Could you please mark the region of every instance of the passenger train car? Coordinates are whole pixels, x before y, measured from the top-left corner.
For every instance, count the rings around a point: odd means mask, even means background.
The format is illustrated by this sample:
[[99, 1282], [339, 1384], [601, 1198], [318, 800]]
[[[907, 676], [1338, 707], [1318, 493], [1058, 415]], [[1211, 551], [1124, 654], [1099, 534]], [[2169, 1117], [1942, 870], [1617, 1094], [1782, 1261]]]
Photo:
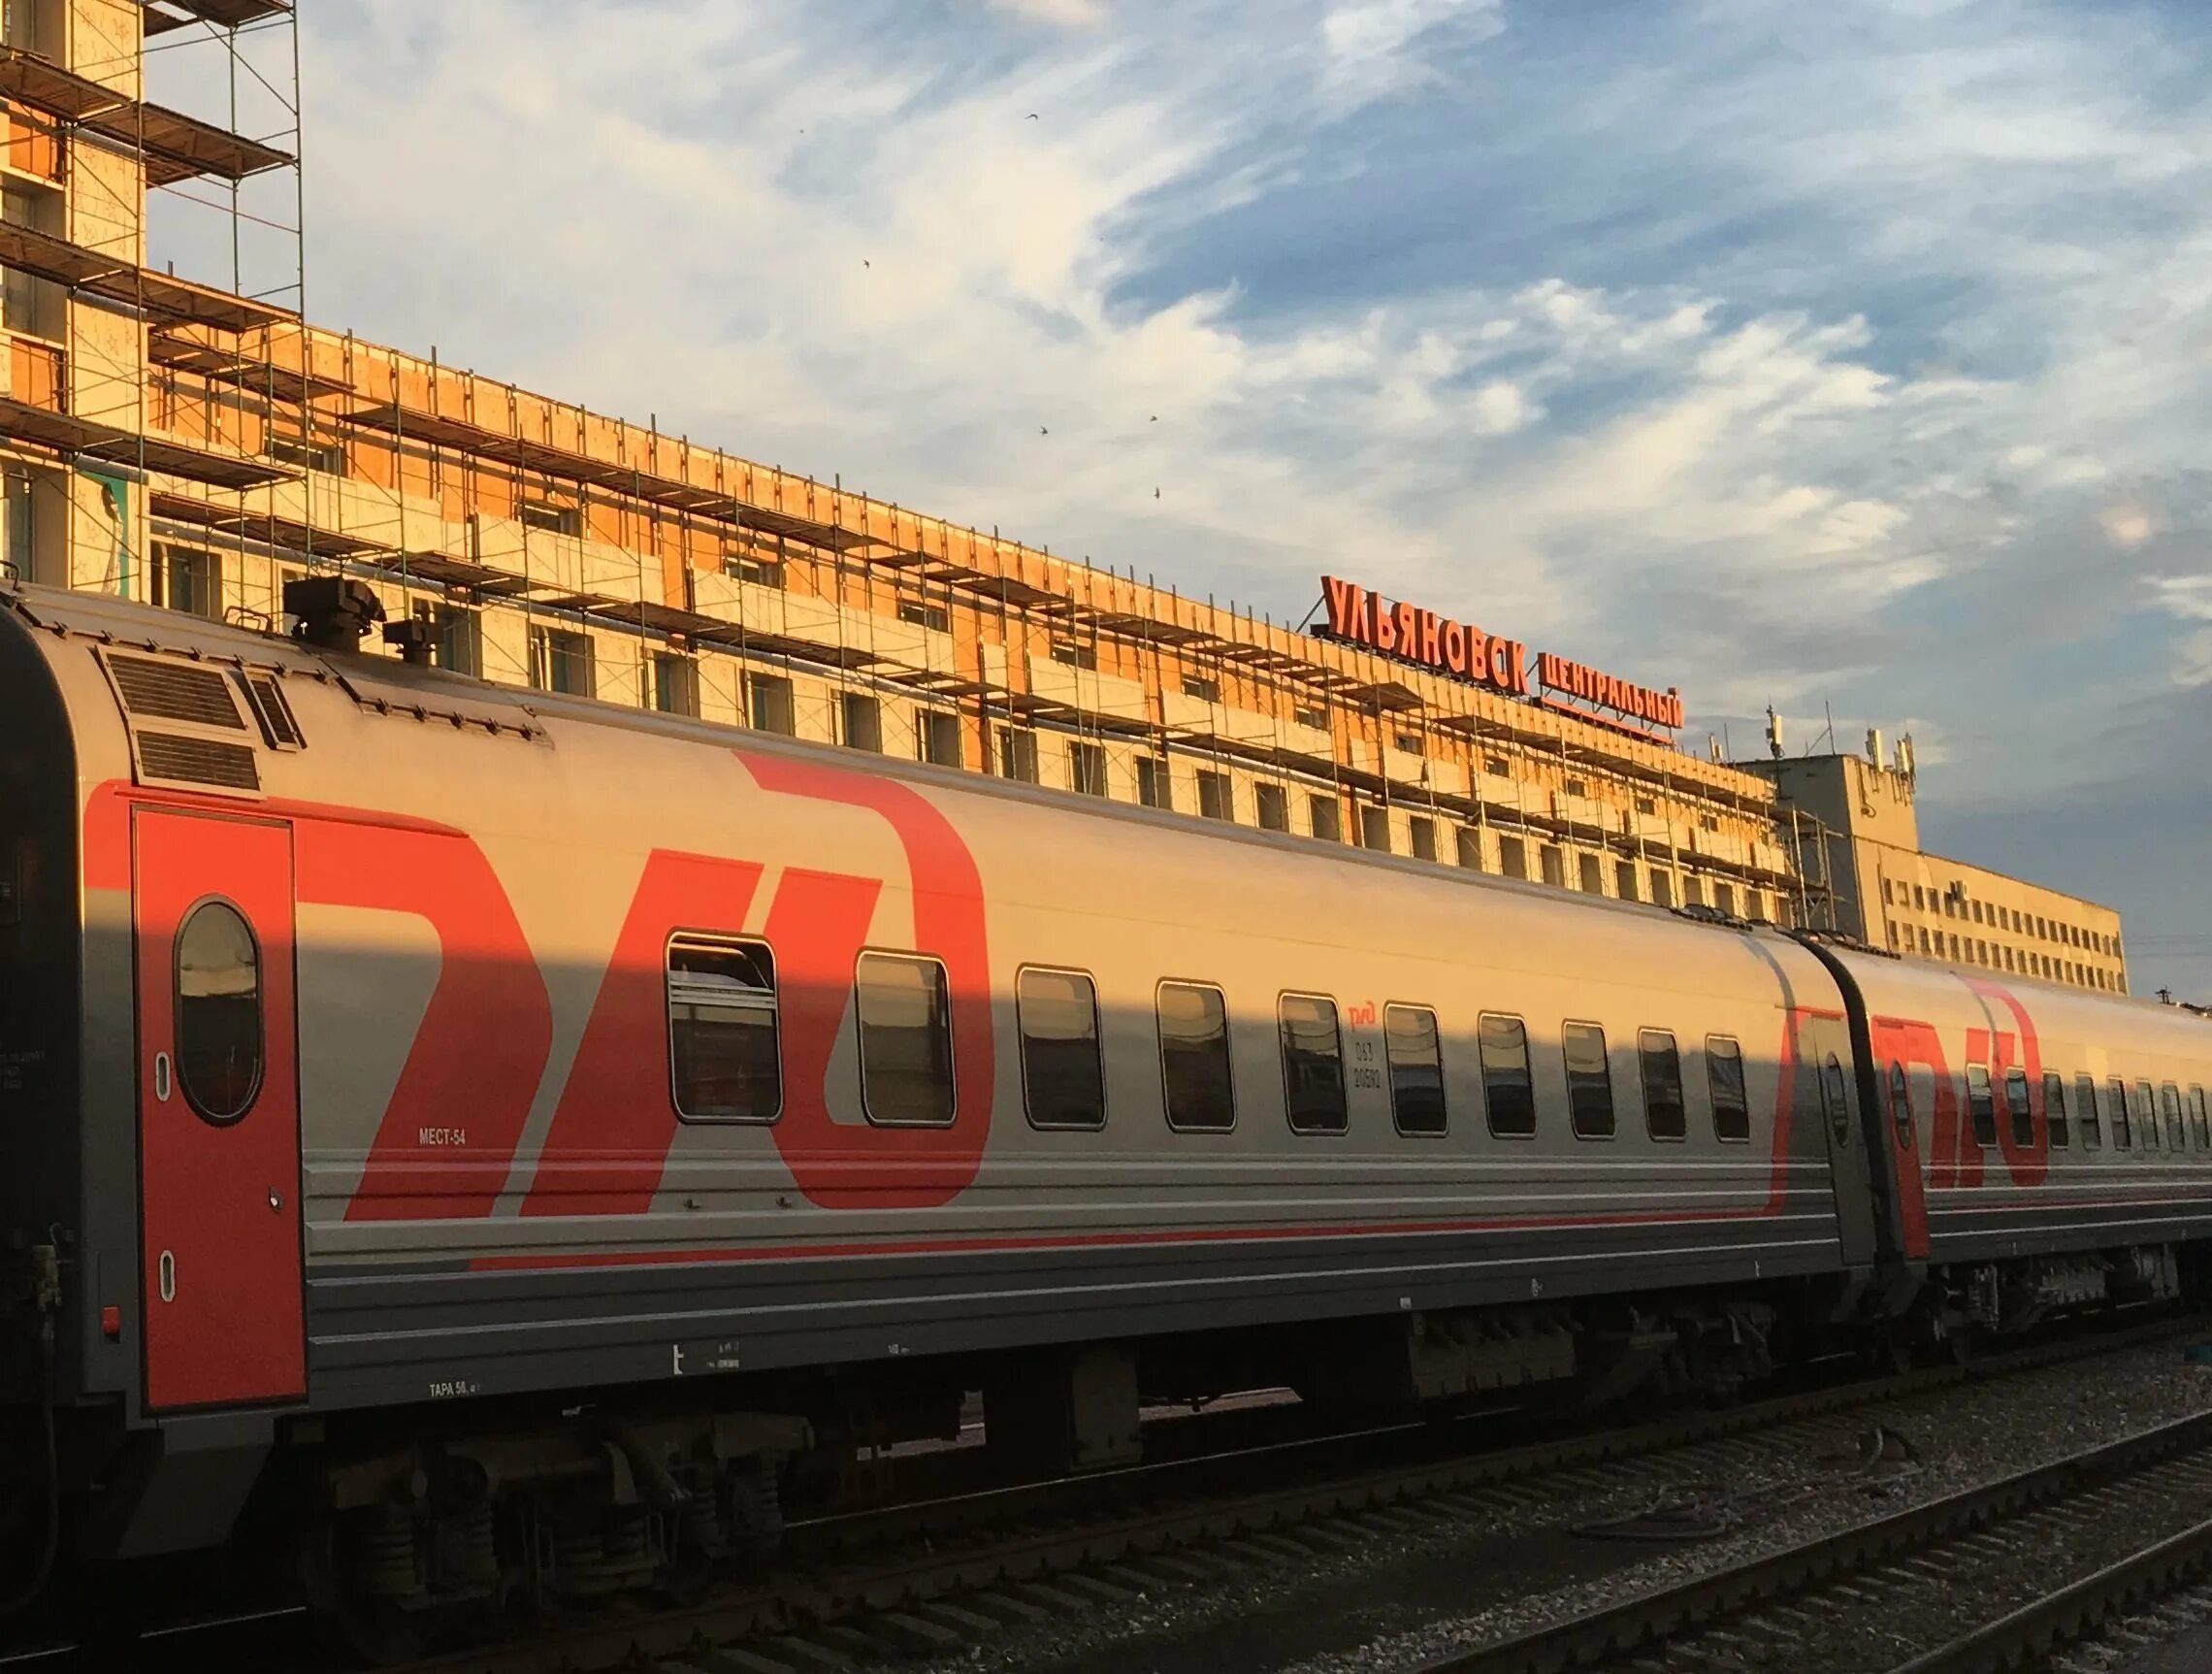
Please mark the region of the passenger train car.
[[1026, 1468], [1088, 1468], [1134, 1457], [1139, 1403], [1285, 1382], [1317, 1402], [1411, 1405], [1540, 1385], [1590, 1403], [1661, 1388], [1731, 1389], [1785, 1359], [1839, 1346], [1907, 1348], [2196, 1287], [2212, 1224], [2212, 1026], [2177, 1011], [1168, 815], [692, 721], [478, 684], [407, 660], [359, 655], [374, 596], [320, 578], [296, 597], [305, 637], [284, 639], [101, 599], [16, 588], [0, 602], [0, 1551], [32, 1551], [55, 1504], [57, 1568], [204, 1549], [271, 1528], [304, 1551], [318, 1602], [407, 1622], [519, 1585], [578, 1593], [670, 1581], [772, 1539], [784, 1495], [820, 1491], [861, 1446], [954, 1431], [964, 1392], [984, 1392], [990, 1446]]

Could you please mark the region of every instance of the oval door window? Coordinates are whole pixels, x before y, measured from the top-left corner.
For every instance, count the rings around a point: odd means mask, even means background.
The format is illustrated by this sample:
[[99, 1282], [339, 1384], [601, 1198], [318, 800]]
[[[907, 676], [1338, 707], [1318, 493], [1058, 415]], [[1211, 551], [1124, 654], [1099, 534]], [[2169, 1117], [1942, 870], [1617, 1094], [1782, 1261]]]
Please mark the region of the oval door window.
[[1890, 1070], [1890, 1095], [1891, 1112], [1897, 1142], [1901, 1148], [1910, 1149], [1913, 1144], [1909, 1082], [1902, 1063], [1893, 1062]]
[[192, 1109], [205, 1120], [217, 1125], [239, 1121], [251, 1107], [261, 1083], [264, 1058], [259, 949], [244, 918], [228, 903], [212, 900], [201, 903], [186, 915], [176, 943], [176, 1080]]
[[1822, 1069], [1822, 1088], [1835, 1142], [1839, 1146], [1848, 1143], [1850, 1130], [1848, 1098], [1845, 1077], [1838, 1056], [1831, 1054], [1827, 1058]]

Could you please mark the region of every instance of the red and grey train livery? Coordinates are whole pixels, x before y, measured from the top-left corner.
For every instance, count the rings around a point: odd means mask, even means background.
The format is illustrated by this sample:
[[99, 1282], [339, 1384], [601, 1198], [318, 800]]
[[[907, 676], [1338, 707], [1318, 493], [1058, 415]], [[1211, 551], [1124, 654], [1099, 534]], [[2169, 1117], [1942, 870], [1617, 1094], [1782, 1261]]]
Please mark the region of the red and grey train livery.
[[1592, 1400], [1665, 1385], [1729, 1387], [1813, 1349], [2015, 1329], [2052, 1312], [2181, 1295], [2199, 1283], [2212, 1226], [2212, 1026], [2174, 1009], [1933, 965], [706, 724], [496, 687], [358, 649], [366, 590], [321, 579], [300, 594], [304, 638], [281, 638], [82, 595], [0, 592], [0, 1476], [1, 1551], [35, 1553], [51, 1505], [59, 1568], [206, 1549], [276, 1528], [325, 1598], [411, 1620], [530, 1581], [578, 1592], [660, 1582], [773, 1537], [781, 1493], [830, 1478], [859, 1446], [948, 1432], [980, 1389], [992, 1448], [1064, 1469], [1128, 1458], [1141, 1401], [1287, 1383], [1315, 1399], [1414, 1403], [1543, 1383]]

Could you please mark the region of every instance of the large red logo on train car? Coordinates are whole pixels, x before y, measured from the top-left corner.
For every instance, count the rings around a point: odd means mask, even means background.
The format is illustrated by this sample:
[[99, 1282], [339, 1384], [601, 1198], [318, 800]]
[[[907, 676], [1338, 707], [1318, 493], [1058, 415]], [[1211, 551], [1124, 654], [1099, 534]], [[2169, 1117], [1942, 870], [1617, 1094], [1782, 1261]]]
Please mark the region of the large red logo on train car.
[[[298, 901], [412, 914], [428, 922], [440, 943], [440, 972], [373, 1142], [346, 1218], [360, 1221], [486, 1217], [505, 1189], [552, 1051], [552, 1010], [542, 974], [497, 875], [474, 839], [457, 829], [372, 810], [272, 802], [264, 808], [294, 823]], [[851, 1000], [854, 968], [889, 879], [793, 867], [780, 870], [763, 933], [777, 952], [785, 1109], [770, 1134], [798, 1190], [821, 1207], [927, 1207], [948, 1202], [975, 1179], [989, 1133], [995, 1077], [984, 900], [975, 859], [942, 812], [908, 785], [871, 775], [741, 751], [733, 756], [761, 791], [875, 813], [901, 847], [913, 907], [912, 949], [944, 962], [951, 1004], [957, 1116], [951, 1128], [881, 1129], [832, 1120], [828, 1094], [830, 1058]], [[664, 949], [674, 931], [740, 931], [767, 870], [761, 860], [661, 851], [649, 856], [604, 972], [524, 1202], [524, 1214], [642, 1214], [659, 1187], [679, 1130], [667, 1083]], [[129, 806], [137, 799], [230, 807], [215, 798], [142, 798], [124, 783], [97, 791], [86, 811], [86, 882], [91, 888], [129, 888]], [[467, 1112], [466, 1146], [450, 1145], [457, 1112]]]

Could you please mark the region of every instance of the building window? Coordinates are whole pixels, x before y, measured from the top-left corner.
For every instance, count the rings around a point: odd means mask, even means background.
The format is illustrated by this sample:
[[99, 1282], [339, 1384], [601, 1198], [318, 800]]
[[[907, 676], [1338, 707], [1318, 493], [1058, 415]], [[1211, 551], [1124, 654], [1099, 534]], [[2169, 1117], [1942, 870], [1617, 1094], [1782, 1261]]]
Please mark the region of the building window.
[[1287, 794], [1283, 786], [1262, 782], [1255, 787], [1255, 796], [1258, 825], [1265, 830], [1287, 833], [1289, 829]]
[[1017, 998], [1025, 1106], [1030, 1125], [1042, 1129], [1100, 1130], [1105, 1122], [1103, 1072], [1095, 988], [1090, 976], [1071, 971], [1026, 968], [1018, 973]]
[[1417, 734], [1394, 732], [1392, 736], [1392, 745], [1396, 752], [1417, 756], [1422, 753], [1422, 740]]
[[1684, 904], [1691, 907], [1702, 906], [1704, 903], [1704, 883], [1702, 878], [1695, 873], [1684, 875], [1683, 882]]
[[1615, 864], [1615, 893], [1619, 900], [1634, 902], [1640, 899], [1637, 869], [1634, 863], [1629, 861], [1620, 861]]
[[1483, 771], [1486, 775], [1503, 778], [1511, 776], [1507, 760], [1502, 756], [1490, 755], [1483, 759]]
[[1364, 804], [1359, 810], [1361, 847], [1382, 853], [1391, 852], [1390, 819], [1387, 808]]
[[2087, 1150], [2100, 1149], [2102, 1141], [2098, 1090], [2094, 1079], [2088, 1075], [2077, 1076], [2075, 1087], [2075, 1100], [2083, 1148]]
[[1385, 1005], [1384, 1024], [1393, 1121], [1397, 1133], [1412, 1136], [1439, 1136], [1448, 1132], [1448, 1114], [1441, 1058], [1440, 1034], [1435, 1013], [1425, 1008], [1407, 1005]]
[[1639, 1033], [1639, 1047], [1647, 1132], [1656, 1140], [1681, 1140], [1687, 1138], [1686, 1108], [1678, 1049], [1675, 1035], [1665, 1031], [1645, 1030]]
[[841, 740], [849, 748], [879, 754], [882, 749], [882, 727], [880, 703], [874, 696], [861, 693], [841, 693], [839, 705]]
[[1729, 1143], [1748, 1142], [1750, 1135], [1749, 1108], [1744, 1067], [1740, 1043], [1732, 1037], [1708, 1035], [1705, 1044], [1715, 1139]]
[[1582, 893], [1602, 896], [1604, 892], [1601, 861], [1597, 855], [1585, 853], [1578, 857], [1578, 886]]
[[1919, 950], [1923, 955], [1932, 953], [1931, 933], [1925, 928], [1921, 928], [1918, 932]]
[[1973, 1143], [1982, 1149], [1995, 1146], [1997, 1139], [1993, 1084], [1988, 1067], [1977, 1064], [1969, 1064], [1967, 1072], [1968, 1100]]
[[1106, 750], [1102, 744], [1072, 740], [1067, 747], [1071, 789], [1080, 794], [1102, 798], [1108, 794]]
[[1033, 784], [1038, 782], [1038, 762], [1037, 736], [1033, 730], [1011, 727], [1001, 727], [998, 738], [998, 765], [1000, 776], [1019, 782]]
[[1220, 699], [1220, 684], [1218, 679], [1187, 673], [1181, 680], [1182, 691], [1186, 696], [1209, 703], [1219, 703]]
[[1713, 886], [1713, 904], [1717, 911], [1730, 916], [1735, 916], [1736, 904], [1733, 886], [1725, 881], [1716, 881]]
[[789, 677], [757, 673], [747, 674], [748, 720], [753, 729], [789, 737], [797, 735], [793, 681]]
[[1612, 1138], [1616, 1130], [1606, 1038], [1603, 1030], [1595, 1025], [1571, 1023], [1562, 1026], [1562, 1043], [1568, 1085], [1572, 1131], [1578, 1138]]
[[964, 767], [960, 717], [949, 710], [926, 708], [917, 713], [917, 747], [919, 759], [927, 764], [951, 768]]
[[1528, 1138], [1536, 1133], [1536, 1111], [1525, 1027], [1517, 1016], [1484, 1013], [1479, 1020], [1480, 1052], [1488, 1129], [1496, 1137]]
[[1341, 843], [1343, 837], [1340, 805], [1333, 795], [1316, 794], [1308, 798], [1309, 829], [1314, 838]]
[[1655, 799], [1650, 797], [1638, 797], [1635, 804], [1636, 812], [1641, 815], [1647, 816], [1655, 815], [1657, 810]]
[[855, 976], [863, 1112], [871, 1123], [883, 1126], [949, 1126], [956, 1117], [956, 1099], [946, 970], [940, 962], [921, 956], [869, 952], [860, 955]]
[[896, 607], [896, 614], [901, 621], [939, 633], [950, 632], [950, 612], [948, 607], [932, 604], [919, 598], [900, 599]]
[[1483, 858], [1480, 832], [1475, 828], [1459, 827], [1455, 834], [1456, 862], [1462, 869], [1480, 870], [1483, 870]]
[[222, 619], [222, 566], [219, 554], [204, 549], [168, 542], [155, 542], [147, 569], [147, 599], [152, 605], [212, 620]]
[[587, 633], [538, 627], [531, 629], [532, 684], [541, 690], [589, 698], [597, 693], [593, 643]]
[[1171, 767], [1165, 759], [1146, 755], [1138, 757], [1136, 765], [1139, 801], [1146, 806], [1170, 810], [1173, 805]]
[[1409, 821], [1410, 845], [1413, 856], [1417, 859], [1433, 862], [1438, 859], [1434, 820], [1416, 816]]
[[227, 902], [210, 899], [193, 907], [176, 936], [174, 958], [176, 1067], [178, 1084], [189, 1107], [206, 1122], [222, 1127], [244, 1117], [256, 1099], [263, 1075], [264, 1040], [259, 947], [244, 917]]
[[1507, 877], [1525, 881], [1528, 876], [1525, 841], [1518, 837], [1501, 835], [1499, 841], [1501, 874]]
[[763, 943], [679, 935], [668, 942], [666, 975], [672, 1100], [678, 1116], [691, 1121], [773, 1122], [781, 1111], [777, 990], [771, 951]]
[[1234, 1127], [1233, 1080], [1224, 1001], [1220, 989], [1203, 985], [1164, 981], [1157, 990], [1156, 1006], [1166, 1117], [1170, 1127], [1181, 1132], [1225, 1132]]
[[526, 529], [577, 538], [582, 534], [582, 511], [580, 507], [560, 505], [548, 502], [524, 501], [519, 507], [518, 519]]
[[1201, 770], [1195, 773], [1201, 816], [1210, 819], [1234, 822], [1235, 814], [1233, 786], [1229, 775], [1223, 772]]
[[1674, 903], [1674, 880], [1672, 874], [1655, 867], [1650, 873], [1650, 900], [1655, 906], [1672, 909]]
[[1914, 909], [1922, 911], [1926, 910], [1925, 892], [1923, 886], [1916, 884], [1912, 886], [1912, 903]]
[[1095, 643], [1055, 639], [1049, 641], [1048, 654], [1053, 662], [1087, 671], [1096, 671], [1098, 664]]
[[699, 705], [697, 666], [687, 657], [673, 652], [656, 652], [652, 658], [654, 707], [661, 712], [684, 716], [698, 716]]
[[1314, 729], [1326, 729], [1329, 723], [1326, 708], [1318, 706], [1296, 706], [1293, 710], [1293, 719], [1297, 724]]
[[1586, 799], [1588, 794], [1586, 781], [1578, 777], [1570, 777], [1564, 780], [1563, 787], [1565, 794], [1570, 797]]
[[1762, 893], [1755, 889], [1747, 888], [1745, 892], [1743, 912], [1746, 919], [1755, 923], [1766, 922], [1765, 903]]
[[735, 552], [725, 555], [723, 567], [725, 574], [740, 581], [778, 590], [786, 587], [786, 566], [781, 559]]
[[1293, 1132], [1304, 1133], [1343, 1133], [1349, 1127], [1338, 1011], [1332, 999], [1286, 994], [1279, 1001], [1279, 1026], [1288, 1122]]
[[1566, 883], [1565, 863], [1562, 851], [1555, 845], [1545, 844], [1541, 846], [1539, 854], [1543, 882], [1555, 888], [1564, 888]]
[[1712, 814], [1702, 814], [1699, 820], [1700, 829], [1709, 833], [1719, 833], [1719, 821], [1717, 816]]
[[435, 653], [438, 666], [451, 673], [479, 677], [482, 673], [481, 631], [480, 615], [475, 609], [439, 604], [434, 610]]

